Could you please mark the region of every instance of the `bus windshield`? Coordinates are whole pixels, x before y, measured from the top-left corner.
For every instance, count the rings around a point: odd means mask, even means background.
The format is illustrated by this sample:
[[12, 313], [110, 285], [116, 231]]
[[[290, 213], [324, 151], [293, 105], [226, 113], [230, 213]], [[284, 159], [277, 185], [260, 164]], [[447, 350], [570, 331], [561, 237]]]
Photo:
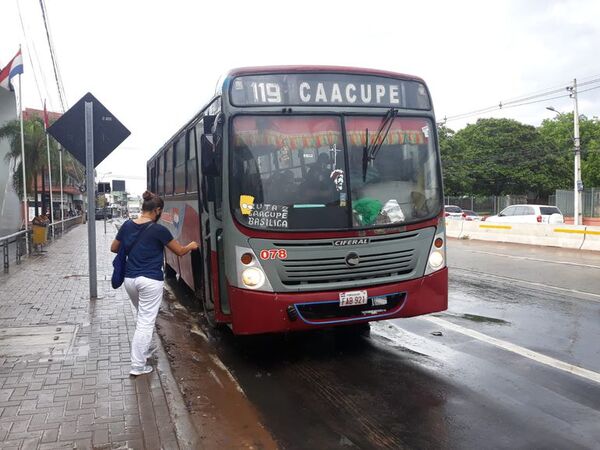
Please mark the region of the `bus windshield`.
[[346, 117], [343, 125], [340, 116], [243, 116], [234, 117], [232, 136], [230, 186], [232, 207], [236, 218], [241, 223], [252, 228], [274, 230], [291, 230], [368, 228], [405, 224], [433, 217], [440, 212], [441, 204], [441, 187], [437, 156], [431, 132], [432, 123], [429, 119], [397, 117], [393, 119], [386, 136], [380, 135], [379, 150], [370, 158], [363, 178], [363, 157], [367, 136], [372, 147], [383, 116]]

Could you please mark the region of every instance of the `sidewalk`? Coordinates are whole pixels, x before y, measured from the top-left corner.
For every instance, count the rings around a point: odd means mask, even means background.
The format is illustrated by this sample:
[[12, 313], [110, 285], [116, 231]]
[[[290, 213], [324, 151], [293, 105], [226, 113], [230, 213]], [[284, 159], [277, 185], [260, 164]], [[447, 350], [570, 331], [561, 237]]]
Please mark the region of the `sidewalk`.
[[116, 231], [113, 224], [108, 224], [106, 236], [102, 222], [97, 222], [98, 288], [99, 300], [89, 301], [87, 225], [77, 226], [46, 248], [47, 252], [41, 256], [25, 259], [21, 266], [12, 266], [10, 275], [0, 276], [0, 449], [69, 449], [76, 448], [137, 449], [180, 449], [171, 415], [185, 414], [185, 407], [170, 413], [167, 399], [177, 398], [177, 389], [169, 388], [170, 373], [163, 352], [159, 352], [159, 367], [165, 370], [136, 378], [130, 377], [130, 342], [135, 328], [134, 315], [124, 289], [112, 290], [110, 282], [112, 256], [108, 249]]

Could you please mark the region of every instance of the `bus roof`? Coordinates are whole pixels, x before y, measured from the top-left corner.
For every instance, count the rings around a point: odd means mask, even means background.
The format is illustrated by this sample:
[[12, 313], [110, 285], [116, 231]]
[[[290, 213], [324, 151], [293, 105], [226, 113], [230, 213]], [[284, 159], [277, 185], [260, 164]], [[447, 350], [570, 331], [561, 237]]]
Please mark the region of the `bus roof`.
[[423, 83], [425, 81], [421, 78], [416, 76], [400, 73], [375, 69], [344, 66], [307, 65], [280, 65], [278, 66], [265, 66], [243, 67], [231, 69], [227, 74], [227, 78], [244, 75], [249, 75], [273, 73], [300, 73], [304, 72], [345, 73], [369, 75], [403, 79], [419, 81]]
[[[270, 74], [279, 73], [316, 73], [320, 72], [327, 73], [342, 73], [368, 75], [400, 79], [417, 81], [425, 84], [424, 80], [419, 77], [402, 73], [375, 69], [345, 66], [313, 65], [276, 65], [272, 66], [253, 66], [233, 68], [223, 77], [219, 81], [217, 90], [220, 90], [223, 85], [223, 81], [229, 79], [239, 76], [246, 75]], [[186, 128], [199, 116], [195, 115], [168, 140], [148, 161], [154, 160], [161, 152], [164, 147], [168, 145]], [[207, 104], [201, 111], [206, 108]], [[213, 97], [211, 101], [217, 97]]]

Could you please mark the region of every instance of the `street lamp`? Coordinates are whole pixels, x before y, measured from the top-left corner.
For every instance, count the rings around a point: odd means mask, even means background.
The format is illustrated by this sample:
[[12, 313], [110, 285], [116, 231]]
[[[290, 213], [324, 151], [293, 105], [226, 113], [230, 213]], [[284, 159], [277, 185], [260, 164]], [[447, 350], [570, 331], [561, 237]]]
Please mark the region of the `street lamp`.
[[[583, 188], [583, 184], [581, 178], [581, 164], [579, 124], [579, 120], [577, 96], [577, 89], [576, 78], [573, 81], [573, 86], [568, 86], [567, 90], [571, 92], [570, 96], [574, 99], [574, 132], [573, 136], [574, 150], [574, 225], [582, 225], [581, 214], [581, 200]], [[554, 112], [560, 116], [565, 115], [551, 106], [546, 108], [547, 109]]]

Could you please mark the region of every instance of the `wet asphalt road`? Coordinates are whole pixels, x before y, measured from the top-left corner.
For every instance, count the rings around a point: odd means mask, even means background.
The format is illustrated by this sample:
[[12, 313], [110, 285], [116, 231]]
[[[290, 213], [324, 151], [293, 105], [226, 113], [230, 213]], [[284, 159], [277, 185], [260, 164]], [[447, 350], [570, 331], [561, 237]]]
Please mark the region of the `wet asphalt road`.
[[226, 330], [211, 332], [214, 349], [262, 416], [264, 424], [283, 449], [516, 448], [600, 448], [600, 254], [537, 247], [456, 240], [450, 240], [448, 255], [450, 271], [450, 306], [447, 312], [423, 318], [401, 319], [373, 324], [369, 337], [332, 331], [236, 339]]

